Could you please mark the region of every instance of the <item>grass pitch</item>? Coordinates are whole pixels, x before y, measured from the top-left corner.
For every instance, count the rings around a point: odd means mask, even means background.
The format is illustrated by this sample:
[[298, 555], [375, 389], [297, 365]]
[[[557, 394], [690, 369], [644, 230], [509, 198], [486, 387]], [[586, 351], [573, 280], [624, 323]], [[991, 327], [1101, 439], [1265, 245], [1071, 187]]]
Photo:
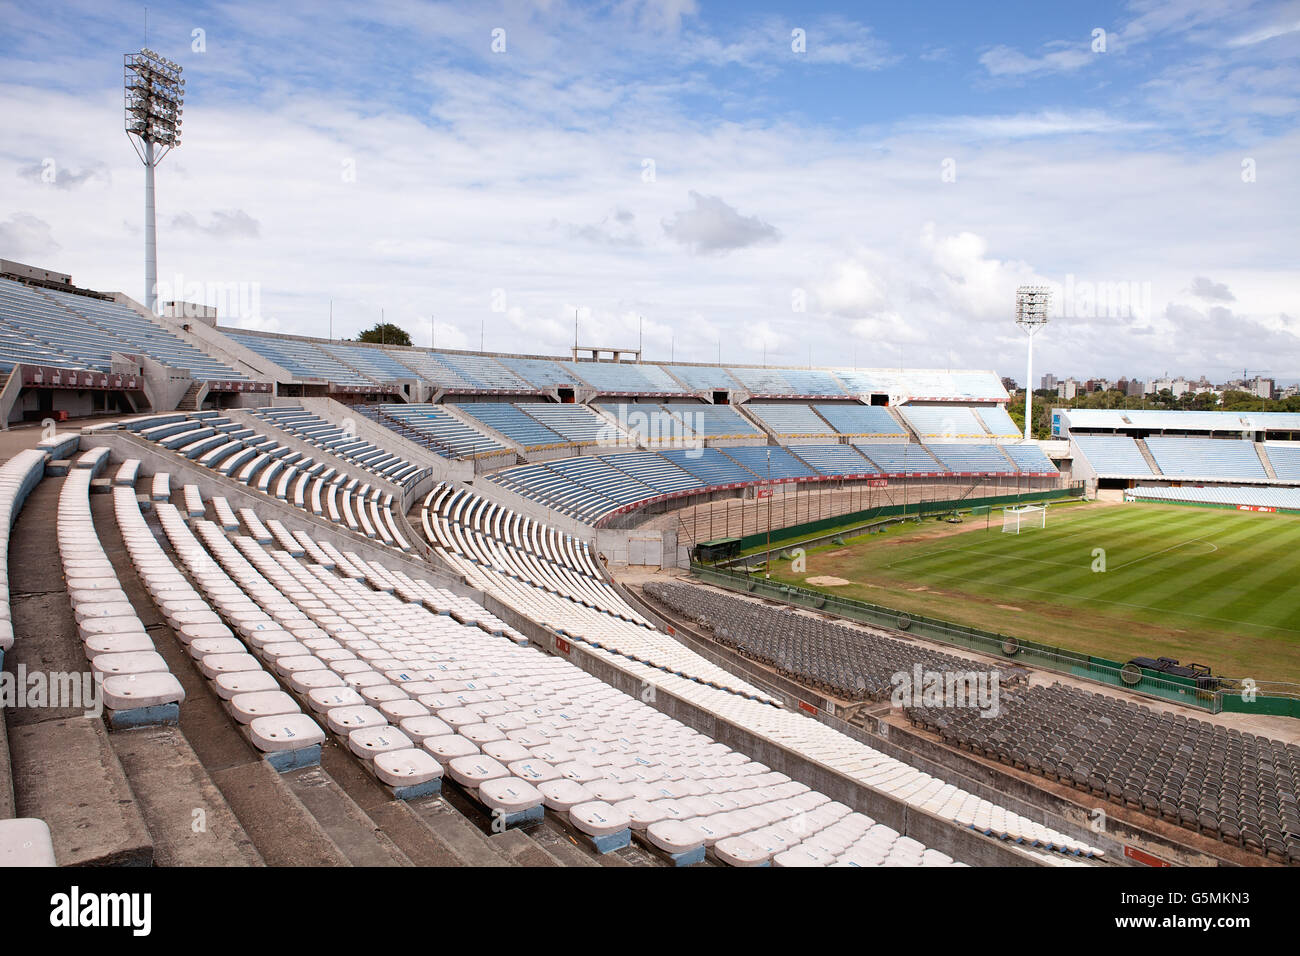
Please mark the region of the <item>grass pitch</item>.
[[[789, 562], [777, 562], [772, 577], [794, 584], [1123, 661], [1135, 656], [1166, 656], [1207, 664], [1219, 675], [1300, 682], [1300, 517], [1161, 505], [1100, 503], [1049, 509], [1046, 528], [1003, 534], [1001, 511], [994, 513], [986, 531], [984, 518], [968, 518], [961, 526], [930, 521], [808, 552], [805, 573], [792, 574]], [[817, 587], [806, 580], [823, 576], [848, 579], [848, 585]]]

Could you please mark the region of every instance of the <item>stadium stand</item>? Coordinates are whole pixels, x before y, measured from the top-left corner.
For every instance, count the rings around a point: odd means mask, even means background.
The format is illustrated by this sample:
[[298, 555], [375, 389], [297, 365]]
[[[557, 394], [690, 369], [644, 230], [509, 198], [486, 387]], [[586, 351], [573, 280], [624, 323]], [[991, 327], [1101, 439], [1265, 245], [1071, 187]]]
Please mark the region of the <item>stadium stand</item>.
[[1300, 488], [1248, 486], [1210, 486], [1206, 487], [1182, 485], [1177, 487], [1155, 486], [1139, 486], [1126, 490], [1126, 497], [1137, 500], [1163, 501], [1226, 505], [1252, 509], [1268, 509], [1300, 511]]
[[772, 433], [784, 437], [818, 437], [834, 435], [834, 429], [808, 405], [790, 404], [764, 404], [751, 402], [743, 406], [749, 413], [760, 420]]
[[137, 350], [170, 367], [188, 371], [196, 380], [243, 380], [244, 376], [122, 304], [56, 290], [42, 290], [46, 295], [125, 343], [129, 349]]
[[582, 384], [582, 380], [558, 361], [547, 359], [540, 359], [501, 357], [499, 360], [502, 365], [539, 390], [554, 387], [571, 387]]
[[1022, 473], [1040, 475], [1054, 475], [1060, 473], [1056, 467], [1037, 444], [1005, 444], [1000, 446], [1001, 450], [1012, 458], [1016, 465]]
[[953, 708], [907, 708], [909, 718], [952, 744], [1056, 780], [1282, 862], [1300, 863], [1300, 818], [1295, 799], [1300, 778], [1300, 747], [1076, 688], [1058, 684], [1009, 689], [1000, 695], [998, 721], [979, 720], [978, 712]]
[[84, 453], [64, 480], [59, 495], [56, 531], [67, 589], [85, 654], [93, 672], [101, 678], [109, 726], [124, 727], [173, 722], [179, 717], [179, 706], [185, 697], [184, 690], [152, 643], [99, 540], [90, 509], [89, 492], [92, 480], [108, 465], [109, 449], [100, 446]]
[[948, 438], [986, 438], [987, 434], [972, 408], [958, 405], [938, 406], [909, 406], [899, 408], [903, 417], [917, 434], [923, 438], [937, 437]]
[[19, 363], [109, 371], [113, 351], [125, 355], [144, 354], [167, 366], [188, 371], [197, 380], [243, 380], [244, 376], [119, 303], [51, 289], [43, 289], [0, 278], [0, 360], [10, 368]]
[[282, 430], [402, 487], [411, 487], [429, 472], [396, 454], [357, 437], [355, 432], [325, 420], [299, 407], [276, 406], [251, 410], [249, 414], [269, 425]]
[[855, 443], [855, 447], [884, 473], [890, 475], [945, 474], [945, 468], [921, 445], [904, 443]]
[[[974, 826], [992, 818], [995, 806], [877, 752], [816, 721], [771, 706], [766, 695], [641, 622], [638, 614], [623, 603], [615, 591], [601, 596], [605, 611], [583, 604], [574, 588], [582, 583], [556, 576], [562, 562], [514, 564], [513, 573], [498, 569], [500, 561], [480, 563], [464, 553], [477, 548], [491, 554], [491, 542], [472, 543], [463, 535], [466, 525], [453, 519], [457, 513], [468, 518], [470, 531], [499, 526], [492, 519], [476, 519], [484, 506], [456, 507], [457, 493], [435, 488], [425, 508], [425, 529], [440, 556], [465, 574], [466, 580], [568, 637], [588, 644], [618, 668], [679, 694], [689, 694], [694, 702], [763, 736], [776, 735], [788, 745], [817, 751], [822, 762], [961, 826]], [[1004, 839], [1021, 840], [1045, 850], [1075, 855], [1097, 855], [1097, 849], [996, 807], [999, 823], [988, 831]], [[871, 769], [850, 768], [853, 757], [865, 761]], [[729, 828], [719, 832], [721, 840], [737, 833]], [[450, 525], [460, 524], [460, 537]]]
[[1074, 435], [1071, 439], [1099, 476], [1152, 476], [1154, 473], [1132, 437], [1118, 435]]
[[274, 362], [300, 379], [322, 380], [338, 385], [377, 391], [383, 391], [377, 383], [344, 364], [314, 344], [305, 340], [250, 333], [232, 329], [220, 329], [229, 338]]
[[436, 388], [452, 393], [473, 393], [481, 390], [447, 363], [439, 360], [435, 353], [416, 349], [393, 350], [392, 355], [398, 361], [409, 368], [425, 381]]
[[1264, 447], [1265, 453], [1273, 469], [1277, 479], [1285, 481], [1295, 481], [1300, 482], [1300, 445], [1285, 445], [1269, 444]]
[[930, 443], [926, 447], [942, 465], [954, 473], [963, 474], [1001, 474], [1017, 472], [1017, 467], [1002, 454], [999, 446], [979, 444], [942, 444]]
[[803, 445], [793, 446], [789, 449], [817, 472], [824, 475], [854, 475], [879, 474], [879, 469], [869, 461], [852, 446], [836, 444], [837, 445]]
[[407, 367], [396, 360], [380, 347], [357, 344], [344, 344], [336, 342], [319, 345], [322, 349], [346, 365], [357, 370], [365, 376], [378, 383], [394, 383], [400, 379], [407, 379], [416, 377]]
[[576, 404], [544, 403], [517, 403], [515, 407], [544, 425], [567, 441], [576, 445], [583, 445], [599, 443], [613, 443], [624, 435], [587, 406]]
[[682, 387], [656, 365], [615, 362], [556, 362], [579, 379], [604, 394], [666, 394], [683, 392]]
[[710, 486], [754, 482], [758, 476], [715, 448], [706, 447], [702, 449], [678, 450], [666, 450], [661, 453], [665, 458]]
[[536, 387], [508, 368], [494, 357], [464, 353], [429, 352], [429, 357], [453, 370], [461, 379], [480, 390], [491, 392], [497, 391], [520, 392], [536, 391]]
[[[671, 402], [662, 404], [620, 404], [606, 403], [599, 406], [627, 430], [635, 429], [637, 435], [650, 440], [670, 441], [694, 437], [706, 439], [751, 438], [762, 434], [754, 425], [739, 414], [733, 406], [690, 402]], [[642, 426], [641, 415], [647, 416]]]
[[859, 437], [877, 437], [904, 436], [908, 433], [893, 417], [886, 407], [855, 404], [819, 404], [812, 407], [816, 412], [831, 425], [835, 432], [844, 435]]
[[563, 436], [543, 424], [535, 418], [526, 414], [513, 404], [489, 402], [456, 403], [457, 409], [530, 450], [561, 447], [572, 443]]
[[1222, 439], [1174, 438], [1162, 436], [1153, 436], [1146, 439], [1146, 444], [1163, 474], [1173, 477], [1218, 478], [1230, 480], [1252, 479], [1269, 480], [1252, 442], [1238, 439]]
[[818, 473], [802, 461], [790, 450], [781, 446], [759, 446], [749, 445], [729, 448], [725, 450], [726, 454], [763, 480], [771, 479], [775, 480], [799, 477], [811, 477]]
[[1008, 438], [1019, 438], [1021, 433], [1012, 420], [1003, 406], [981, 406], [973, 409], [976, 415], [987, 429], [989, 433], [995, 437]]
[[385, 404], [372, 407], [362, 405], [354, 406], [355, 411], [378, 422], [446, 458], [473, 458], [505, 451], [506, 447], [488, 435], [476, 430], [453, 416], [439, 405], [425, 404]]
[[688, 390], [702, 392], [732, 391], [741, 388], [740, 383], [728, 374], [726, 369], [716, 366], [665, 365], [665, 370], [684, 383]]

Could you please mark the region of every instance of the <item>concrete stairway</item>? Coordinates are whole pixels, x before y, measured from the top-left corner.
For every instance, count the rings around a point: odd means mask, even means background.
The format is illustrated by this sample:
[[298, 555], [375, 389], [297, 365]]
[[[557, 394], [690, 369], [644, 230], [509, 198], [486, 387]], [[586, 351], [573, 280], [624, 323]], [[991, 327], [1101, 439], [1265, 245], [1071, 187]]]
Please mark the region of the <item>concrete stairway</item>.
[[1147, 445], [1144, 439], [1137, 438], [1135, 443], [1154, 475], [1162, 475], [1163, 473]]

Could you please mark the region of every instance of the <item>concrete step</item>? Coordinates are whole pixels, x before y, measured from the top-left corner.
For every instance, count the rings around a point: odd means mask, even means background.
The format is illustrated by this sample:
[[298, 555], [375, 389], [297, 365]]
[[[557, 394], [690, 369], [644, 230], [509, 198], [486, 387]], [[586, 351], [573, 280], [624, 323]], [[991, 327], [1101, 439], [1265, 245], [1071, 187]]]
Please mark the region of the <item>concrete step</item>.
[[[414, 866], [413, 862], [339, 786], [322, 767], [308, 767], [281, 775], [287, 786], [312, 815], [351, 864], [358, 866]], [[337, 746], [330, 742], [325, 746]]]
[[73, 717], [33, 722], [11, 728], [10, 741], [15, 782], [17, 816], [42, 818], [51, 829], [57, 863], [62, 866], [150, 865], [154, 860], [154, 843], [126, 775], [109, 741], [105, 725], [99, 717]]
[[161, 866], [257, 866], [264, 861], [231, 808], [178, 727], [147, 727], [110, 733], [110, 741], [119, 758], [151, 834], [155, 846], [154, 864]]
[[[102, 718], [88, 713], [87, 700], [77, 707], [22, 706], [5, 709], [14, 815], [37, 817], [49, 824], [59, 865], [149, 865], [155, 856], [152, 839], [123, 769], [111, 745]], [[56, 530], [57, 504], [62, 480], [46, 478], [30, 494], [11, 531], [9, 556], [10, 604], [17, 641], [5, 656], [4, 667], [14, 675], [58, 672], [78, 676], [89, 672], [62, 577]]]

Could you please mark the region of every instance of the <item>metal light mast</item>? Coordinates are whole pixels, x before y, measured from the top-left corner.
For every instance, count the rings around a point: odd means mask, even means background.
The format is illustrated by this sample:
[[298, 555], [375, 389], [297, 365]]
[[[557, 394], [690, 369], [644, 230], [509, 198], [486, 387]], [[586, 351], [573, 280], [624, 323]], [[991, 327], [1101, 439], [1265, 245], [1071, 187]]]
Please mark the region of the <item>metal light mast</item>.
[[1024, 437], [1027, 441], [1032, 438], [1032, 388], [1033, 368], [1032, 352], [1033, 336], [1049, 322], [1051, 295], [1050, 288], [1039, 286], [1020, 286], [1016, 293], [1016, 323], [1028, 334], [1028, 352], [1025, 391], [1025, 410]]
[[182, 108], [185, 82], [180, 65], [147, 48], [143, 48], [140, 52], [124, 56], [125, 129], [145, 168], [145, 302], [153, 313], [158, 313], [154, 169], [163, 157], [181, 144]]

